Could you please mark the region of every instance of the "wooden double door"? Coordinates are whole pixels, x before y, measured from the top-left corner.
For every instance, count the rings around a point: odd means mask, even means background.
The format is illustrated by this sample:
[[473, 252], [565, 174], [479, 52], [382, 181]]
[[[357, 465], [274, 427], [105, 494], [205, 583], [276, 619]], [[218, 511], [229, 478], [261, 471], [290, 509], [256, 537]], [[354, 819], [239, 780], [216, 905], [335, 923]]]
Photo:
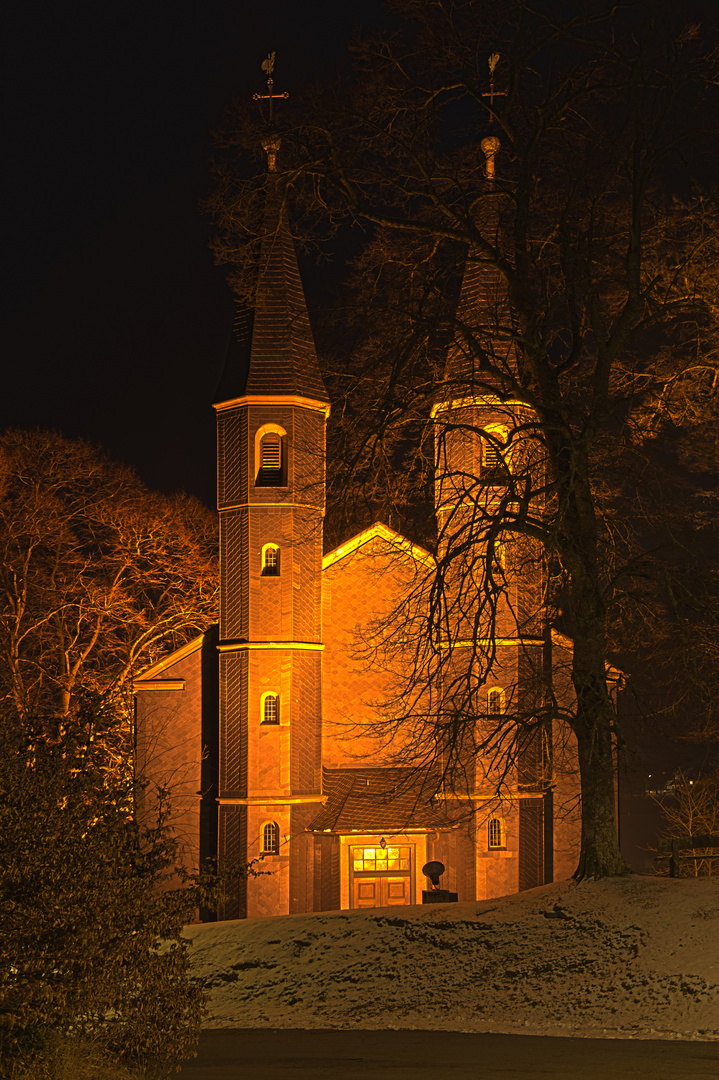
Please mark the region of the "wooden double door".
[[350, 849], [350, 864], [352, 888], [352, 908], [366, 908], [407, 905], [413, 903], [412, 872], [414, 845], [388, 845], [384, 847], [357, 846]]

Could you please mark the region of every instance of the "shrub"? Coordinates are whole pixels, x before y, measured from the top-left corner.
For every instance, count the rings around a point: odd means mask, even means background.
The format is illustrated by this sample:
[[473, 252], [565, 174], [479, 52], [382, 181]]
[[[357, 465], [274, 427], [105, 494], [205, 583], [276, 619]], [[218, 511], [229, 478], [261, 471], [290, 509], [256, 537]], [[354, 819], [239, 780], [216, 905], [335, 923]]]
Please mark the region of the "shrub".
[[82, 701], [71, 723], [65, 724], [62, 744], [48, 741], [46, 717], [22, 718], [7, 709], [0, 717], [0, 893], [2, 908], [0, 931], [0, 1059], [4, 1064], [36, 1062], [36, 1073], [59, 1038], [89, 1039], [106, 1060], [147, 1068], [159, 1076], [170, 1075], [182, 1059], [192, 1055], [203, 1013], [203, 993], [189, 978], [187, 945], [180, 935], [181, 927], [192, 919], [199, 904], [209, 902], [202, 884], [177, 868], [179, 850], [168, 826], [169, 798], [162, 792], [150, 827], [138, 828], [132, 816], [135, 792], [131, 783], [116, 783], [95, 766], [93, 744], [86, 734], [106, 708], [97, 697]]

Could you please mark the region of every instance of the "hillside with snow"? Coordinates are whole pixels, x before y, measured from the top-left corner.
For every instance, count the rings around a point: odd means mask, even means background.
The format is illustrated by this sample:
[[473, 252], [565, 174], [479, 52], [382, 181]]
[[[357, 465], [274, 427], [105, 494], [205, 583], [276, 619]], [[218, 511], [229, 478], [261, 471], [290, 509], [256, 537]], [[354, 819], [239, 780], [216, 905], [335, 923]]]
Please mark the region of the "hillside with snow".
[[211, 995], [206, 1027], [351, 1028], [406, 1028], [559, 1035], [719, 1040], [719, 878], [679, 880], [633, 876], [592, 882], [554, 884], [517, 895], [487, 901], [323, 913], [188, 926], [193, 969]]

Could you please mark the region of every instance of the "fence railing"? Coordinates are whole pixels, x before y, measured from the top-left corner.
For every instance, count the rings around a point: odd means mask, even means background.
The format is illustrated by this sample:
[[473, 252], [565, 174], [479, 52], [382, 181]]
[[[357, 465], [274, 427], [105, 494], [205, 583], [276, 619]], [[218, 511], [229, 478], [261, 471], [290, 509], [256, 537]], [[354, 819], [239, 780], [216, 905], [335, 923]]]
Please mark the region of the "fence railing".
[[[679, 877], [680, 858], [708, 859], [719, 858], [719, 834], [698, 834], [679, 838], [662, 838], [658, 840], [657, 849], [661, 856], [669, 857], [670, 877]], [[716, 854], [708, 854], [698, 855], [694, 854], [697, 849], [717, 849]], [[691, 851], [693, 854], [688, 855], [681, 852]]]

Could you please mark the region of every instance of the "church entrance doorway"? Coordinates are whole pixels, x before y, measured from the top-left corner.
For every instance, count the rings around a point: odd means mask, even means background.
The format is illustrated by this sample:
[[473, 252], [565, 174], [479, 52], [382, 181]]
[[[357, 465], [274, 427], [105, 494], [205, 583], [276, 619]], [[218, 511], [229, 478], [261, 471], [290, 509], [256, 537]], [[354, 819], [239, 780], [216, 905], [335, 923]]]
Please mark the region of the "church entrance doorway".
[[353, 908], [364, 908], [406, 905], [413, 903], [413, 874], [414, 845], [380, 846], [359, 846], [350, 848], [350, 887]]

